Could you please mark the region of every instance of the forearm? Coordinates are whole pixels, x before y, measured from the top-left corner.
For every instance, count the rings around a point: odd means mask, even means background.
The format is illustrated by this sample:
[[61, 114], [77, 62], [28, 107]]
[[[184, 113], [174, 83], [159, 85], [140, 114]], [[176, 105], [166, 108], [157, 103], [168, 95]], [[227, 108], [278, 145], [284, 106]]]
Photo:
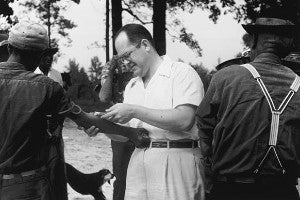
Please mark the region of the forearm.
[[195, 110], [193, 107], [189, 106], [180, 107], [172, 109], [152, 109], [140, 106], [134, 106], [134, 118], [136, 118], [146, 123], [159, 128], [171, 131], [185, 131], [191, 129], [194, 124], [194, 116]]
[[75, 113], [75, 114], [71, 112], [67, 114], [67, 117], [71, 119], [73, 121], [78, 125], [86, 129], [92, 126], [96, 126], [99, 130], [100, 132], [105, 133], [111, 133], [110, 129], [113, 124], [113, 123], [106, 120], [101, 119], [99, 116], [95, 116], [94, 114], [84, 112], [84, 111], [79, 112], [81, 113]]
[[112, 93], [113, 87], [112, 89], [113, 82], [112, 84], [113, 80], [113, 79], [110, 75], [104, 82], [101, 88], [99, 93], [99, 97], [100, 101], [104, 103], [108, 103], [112, 102]]
[[[143, 147], [147, 146], [150, 142], [150, 140], [148, 136], [148, 132], [145, 129], [141, 128], [133, 128], [119, 125], [104, 119], [102, 119], [98, 116], [92, 115], [94, 114], [87, 113], [83, 111], [77, 106], [78, 110], [74, 112], [73, 110], [67, 114], [67, 116], [79, 125], [87, 129], [93, 126], [97, 127], [99, 131], [108, 135], [113, 139], [118, 139], [116, 140], [120, 141], [120, 137], [114, 137], [117, 136], [122, 136], [127, 138], [131, 141], [137, 146], [135, 147]], [[121, 141], [126, 141], [126, 139], [121, 137]]]

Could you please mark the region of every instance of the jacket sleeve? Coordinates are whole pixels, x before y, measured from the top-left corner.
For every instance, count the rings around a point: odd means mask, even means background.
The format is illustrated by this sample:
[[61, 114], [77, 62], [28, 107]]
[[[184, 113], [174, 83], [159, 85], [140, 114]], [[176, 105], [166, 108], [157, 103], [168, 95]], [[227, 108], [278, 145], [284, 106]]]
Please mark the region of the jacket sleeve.
[[217, 124], [217, 116], [219, 105], [217, 90], [216, 77], [213, 77], [208, 89], [205, 95], [196, 112], [196, 119], [199, 132], [200, 142], [201, 151], [203, 156], [203, 163], [205, 178], [205, 189], [208, 194], [211, 188], [212, 176], [211, 162], [212, 154], [212, 149], [213, 133], [215, 128]]

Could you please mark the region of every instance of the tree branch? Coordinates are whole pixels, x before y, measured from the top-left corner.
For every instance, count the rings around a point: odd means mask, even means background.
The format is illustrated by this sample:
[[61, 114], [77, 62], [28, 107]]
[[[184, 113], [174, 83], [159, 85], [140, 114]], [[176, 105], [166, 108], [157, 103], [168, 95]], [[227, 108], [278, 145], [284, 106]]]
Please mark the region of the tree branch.
[[122, 8], [122, 11], [126, 11], [128, 13], [141, 23], [144, 25], [153, 23], [153, 21], [147, 22], [145, 22], [141, 19], [135, 14], [134, 14], [130, 8], [130, 5], [128, 4], [123, 0], [122, 0], [123, 4], [127, 6], [127, 8]]
[[125, 8], [122, 8], [122, 10], [127, 12], [131, 15], [137, 20], [140, 22], [144, 25], [153, 23], [153, 21], [147, 22], [145, 22], [142, 20], [129, 9]]

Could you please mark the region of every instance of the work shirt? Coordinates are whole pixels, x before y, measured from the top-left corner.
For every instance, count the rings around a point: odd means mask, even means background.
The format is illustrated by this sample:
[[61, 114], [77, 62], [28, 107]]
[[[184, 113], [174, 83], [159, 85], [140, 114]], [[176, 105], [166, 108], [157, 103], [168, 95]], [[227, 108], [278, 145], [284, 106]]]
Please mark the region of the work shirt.
[[[126, 86], [124, 94], [124, 103], [133, 104], [142, 106], [153, 109], [173, 109], [180, 105], [189, 105], [198, 106], [203, 98], [204, 92], [202, 81], [194, 69], [189, 65], [179, 62], [173, 62], [168, 56], [164, 56], [162, 62], [145, 89], [142, 77], [134, 77]], [[131, 127], [142, 127], [149, 131], [149, 135], [152, 140], [172, 140], [189, 139], [198, 140], [197, 128], [195, 124], [192, 129], [188, 131], [169, 131], [155, 127], [134, 118], [128, 122]]]
[[[271, 120], [271, 112], [266, 99], [258, 83], [247, 69], [238, 65], [233, 65], [217, 72], [213, 77], [207, 92], [202, 102], [197, 110], [196, 116], [200, 137], [202, 153], [205, 158], [206, 170], [212, 170], [214, 175], [231, 176], [253, 176], [253, 172], [261, 161], [268, 148]], [[300, 94], [299, 90], [293, 97], [284, 111], [280, 116], [279, 127], [279, 132], [276, 150], [282, 162], [284, 167], [290, 175], [294, 176], [299, 175], [300, 165]], [[262, 53], [250, 64], [254, 66], [260, 75], [274, 102], [276, 109], [280, 104], [288, 93], [296, 75], [293, 71], [282, 65], [280, 59], [273, 54], [267, 53]], [[271, 154], [262, 167], [261, 174], [281, 174], [281, 169], [273, 153]]]
[[0, 64], [0, 174], [18, 173], [38, 168], [44, 165], [48, 159], [49, 147], [49, 136], [46, 130], [47, 126], [46, 115], [55, 114], [66, 109], [70, 106], [69, 101], [64, 95], [64, 91], [60, 85], [49, 78], [26, 70], [24, 66], [20, 64], [11, 62], [4, 62]]

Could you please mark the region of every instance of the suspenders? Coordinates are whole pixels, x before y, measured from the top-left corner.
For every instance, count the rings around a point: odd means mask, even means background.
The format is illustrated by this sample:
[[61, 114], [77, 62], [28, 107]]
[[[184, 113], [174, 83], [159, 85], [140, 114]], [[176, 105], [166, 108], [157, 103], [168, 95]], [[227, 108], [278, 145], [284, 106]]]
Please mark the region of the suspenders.
[[249, 70], [258, 83], [267, 100], [268, 103], [271, 110], [272, 116], [271, 127], [269, 141], [269, 147], [263, 158], [256, 169], [255, 168], [254, 173], [258, 173], [259, 170], [269, 153], [273, 150], [273, 151], [278, 162], [282, 170], [282, 173], [285, 174], [285, 171], [280, 160], [276, 151], [277, 138], [278, 136], [279, 120], [280, 116], [283, 112], [293, 96], [295, 92], [297, 92], [299, 88], [300, 84], [300, 79], [298, 75], [297, 74], [294, 80], [294, 81], [290, 87], [290, 90], [280, 105], [279, 108], [275, 108], [273, 101], [260, 76], [256, 69], [252, 66], [253, 65], [248, 64], [241, 65]]

